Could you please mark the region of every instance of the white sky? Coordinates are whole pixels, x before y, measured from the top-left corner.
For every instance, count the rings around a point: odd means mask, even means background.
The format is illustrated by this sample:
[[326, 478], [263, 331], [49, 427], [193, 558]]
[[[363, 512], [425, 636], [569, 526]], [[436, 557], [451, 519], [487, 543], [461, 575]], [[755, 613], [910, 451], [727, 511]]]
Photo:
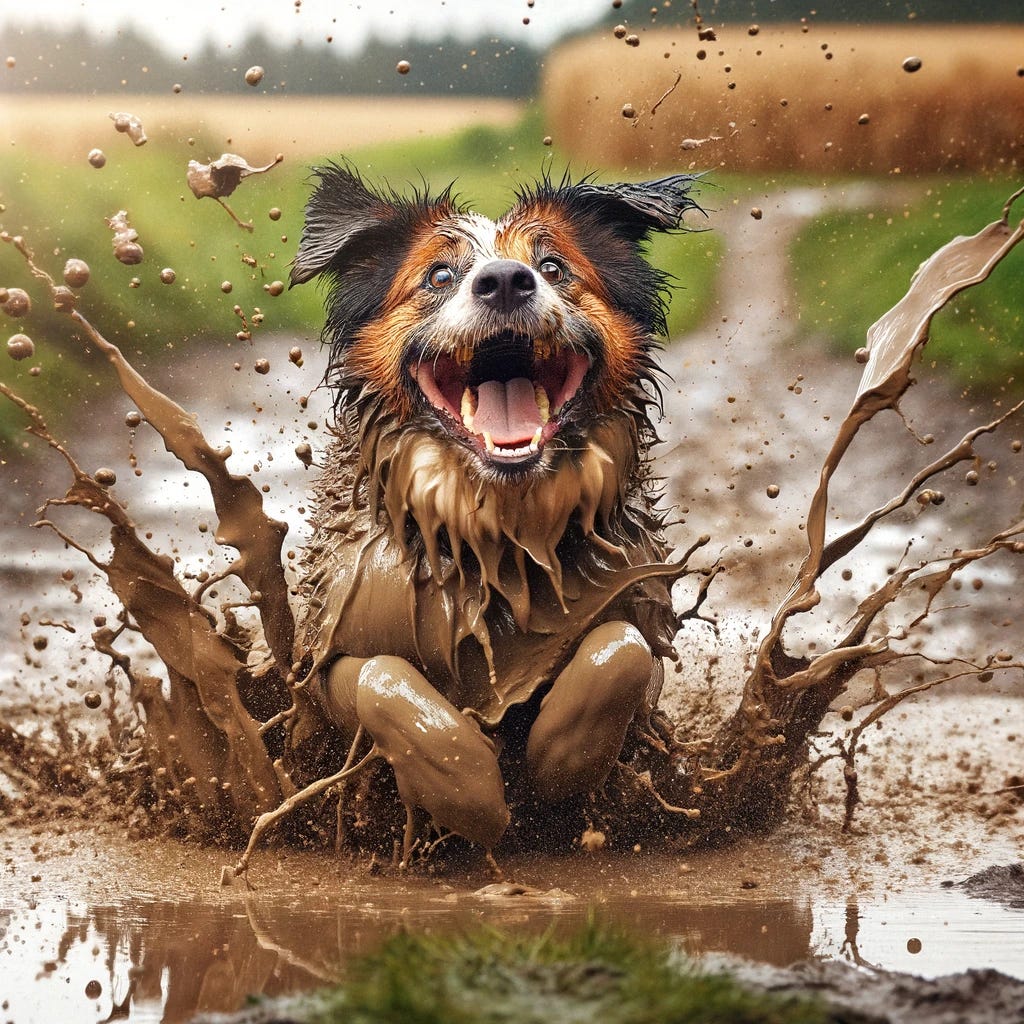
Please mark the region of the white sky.
[[[294, 0], [31, 0], [25, 3], [0, 0], [0, 33], [13, 26], [49, 24], [65, 27], [86, 26], [91, 33], [107, 35], [129, 24], [149, 36], [173, 56], [195, 50], [207, 37], [222, 45], [240, 42], [254, 28], [287, 45], [296, 38], [319, 43], [331, 34], [334, 45], [343, 50], [356, 49], [370, 33], [387, 38], [434, 38], [449, 32], [469, 37], [488, 30], [508, 42], [533, 40], [542, 45], [571, 26], [588, 23], [611, 6], [610, 0], [536, 0], [531, 8], [525, 0], [302, 0], [298, 6]], [[524, 27], [523, 17], [531, 19]]]

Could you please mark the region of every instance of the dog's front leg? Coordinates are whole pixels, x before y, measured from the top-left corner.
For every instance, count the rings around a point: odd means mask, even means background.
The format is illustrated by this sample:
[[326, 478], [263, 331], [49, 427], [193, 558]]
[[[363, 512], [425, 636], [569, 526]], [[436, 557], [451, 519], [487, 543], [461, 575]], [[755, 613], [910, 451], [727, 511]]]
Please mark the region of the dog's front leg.
[[400, 657], [382, 656], [365, 659], [343, 656], [328, 668], [324, 686], [327, 712], [347, 733], [362, 724], [395, 771], [399, 793], [407, 810], [415, 806], [424, 808], [438, 824], [490, 850], [509, 824], [503, 781], [493, 743], [483, 734], [477, 722], [448, 702], [411, 663]]
[[652, 677], [653, 653], [639, 630], [629, 622], [615, 621], [599, 625], [584, 638], [570, 663], [558, 676], [543, 700], [527, 742], [527, 764], [535, 791], [546, 801], [558, 801], [574, 794], [594, 791], [603, 784], [621, 751], [629, 724], [643, 701]]

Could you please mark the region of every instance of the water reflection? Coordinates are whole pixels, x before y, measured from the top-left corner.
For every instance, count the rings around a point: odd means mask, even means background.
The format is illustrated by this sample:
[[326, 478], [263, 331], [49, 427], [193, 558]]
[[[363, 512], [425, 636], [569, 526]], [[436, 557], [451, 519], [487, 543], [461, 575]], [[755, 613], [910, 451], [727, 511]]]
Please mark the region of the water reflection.
[[[256, 896], [225, 902], [147, 900], [97, 907], [56, 897], [0, 910], [0, 974], [4, 978], [1, 1021], [22, 1024], [39, 1021], [187, 1021], [198, 1012], [225, 1012], [241, 1008], [250, 994], [280, 995], [311, 988], [342, 974], [345, 964], [405, 926], [427, 932], [467, 927], [480, 920], [515, 930], [572, 929], [581, 923], [591, 902], [585, 899], [513, 897], [496, 901], [434, 887], [417, 891], [355, 890], [342, 900], [325, 896], [319, 909], [308, 898], [281, 903]], [[668, 938], [693, 955], [718, 950], [781, 966], [811, 957], [837, 958], [866, 967], [909, 970], [929, 977], [984, 964], [1024, 978], [1024, 914], [953, 892], [940, 892], [925, 899], [918, 895], [812, 904], [807, 900], [751, 899], [733, 903], [698, 904], [663, 896], [625, 894], [602, 901], [602, 913], [642, 934]]]

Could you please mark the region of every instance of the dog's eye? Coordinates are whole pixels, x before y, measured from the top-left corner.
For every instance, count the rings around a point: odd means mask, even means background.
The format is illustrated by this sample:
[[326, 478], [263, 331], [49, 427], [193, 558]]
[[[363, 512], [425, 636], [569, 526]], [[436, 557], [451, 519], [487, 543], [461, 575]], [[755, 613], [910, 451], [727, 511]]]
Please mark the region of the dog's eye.
[[427, 277], [427, 282], [431, 288], [438, 289], [444, 289], [451, 285], [455, 279], [454, 271], [447, 265], [441, 264], [432, 268]]
[[564, 269], [560, 262], [549, 258], [542, 261], [539, 265], [538, 269], [540, 274], [545, 281], [550, 284], [555, 284], [561, 281], [565, 274]]

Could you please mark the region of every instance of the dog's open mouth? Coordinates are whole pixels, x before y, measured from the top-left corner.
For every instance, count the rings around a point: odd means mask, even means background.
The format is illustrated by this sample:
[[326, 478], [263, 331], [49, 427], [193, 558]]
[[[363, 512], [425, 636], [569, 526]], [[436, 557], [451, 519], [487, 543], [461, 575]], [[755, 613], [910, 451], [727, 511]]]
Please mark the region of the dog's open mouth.
[[470, 441], [483, 457], [496, 464], [519, 464], [536, 458], [557, 431], [566, 408], [578, 392], [590, 364], [587, 355], [549, 342], [505, 332], [455, 353], [424, 356], [410, 366], [410, 373], [441, 422], [457, 436]]

